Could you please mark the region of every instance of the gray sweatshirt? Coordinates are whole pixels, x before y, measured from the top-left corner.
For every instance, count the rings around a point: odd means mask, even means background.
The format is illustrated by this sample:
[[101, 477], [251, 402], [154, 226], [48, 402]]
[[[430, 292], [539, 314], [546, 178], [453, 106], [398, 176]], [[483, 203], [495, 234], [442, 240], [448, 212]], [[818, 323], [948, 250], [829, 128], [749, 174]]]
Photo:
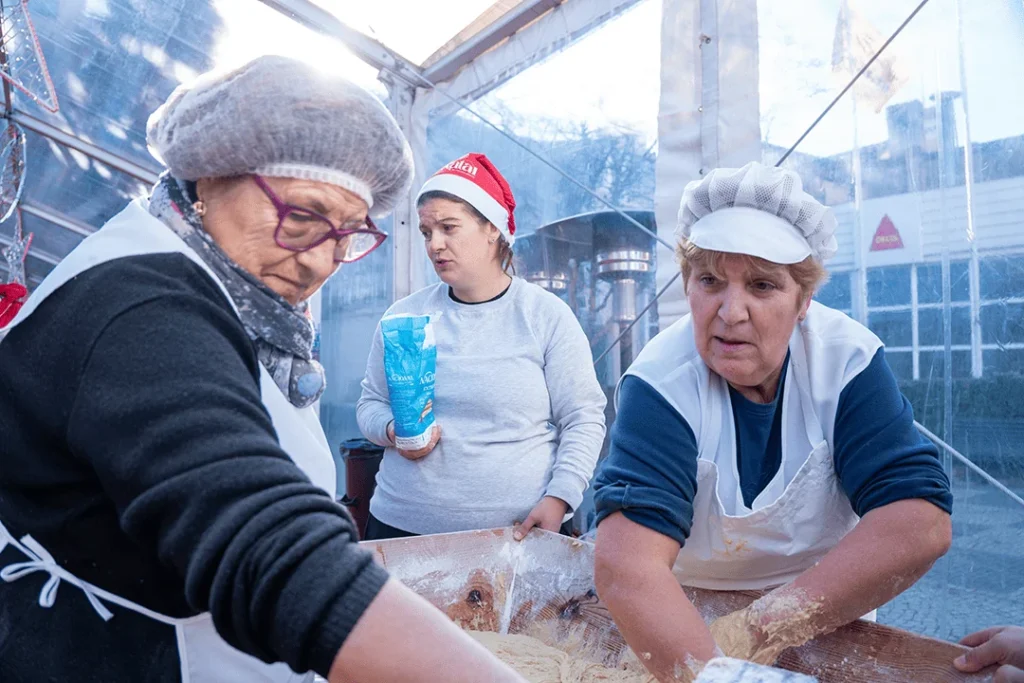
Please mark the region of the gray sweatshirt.
[[472, 305], [453, 302], [444, 283], [426, 288], [394, 304], [387, 313], [441, 314], [434, 325], [437, 349], [434, 413], [444, 435], [432, 453], [415, 462], [403, 458], [390, 444], [385, 430], [392, 417], [383, 362], [383, 347], [379, 325], [371, 349], [356, 416], [366, 438], [387, 448], [377, 478], [377, 488], [369, 506], [373, 515], [386, 524], [414, 533], [425, 534], [508, 526], [523, 519], [543, 496], [555, 496], [577, 509], [594, 470], [604, 438], [605, 396], [595, 376], [588, 340], [568, 306], [556, 296], [516, 278], [505, 295], [494, 301]]

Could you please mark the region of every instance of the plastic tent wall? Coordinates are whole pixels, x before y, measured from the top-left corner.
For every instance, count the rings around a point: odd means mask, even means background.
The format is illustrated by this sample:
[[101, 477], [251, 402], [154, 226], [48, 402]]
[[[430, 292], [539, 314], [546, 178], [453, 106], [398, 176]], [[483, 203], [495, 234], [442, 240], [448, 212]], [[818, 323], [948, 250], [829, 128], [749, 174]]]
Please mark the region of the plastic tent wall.
[[[511, 180], [519, 202], [523, 236], [562, 217], [611, 208], [655, 211], [660, 239], [655, 289], [668, 288], [641, 324], [662, 328], [687, 310], [671, 253], [676, 207], [684, 184], [716, 166], [780, 162], [802, 174], [807, 190], [835, 208], [840, 224], [840, 252], [831, 265], [832, 279], [817, 298], [870, 326], [886, 343], [888, 357], [924, 428], [948, 445], [940, 450], [955, 493], [954, 547], [918, 585], [879, 611], [882, 622], [949, 639], [990, 624], [1019, 621], [1024, 613], [1024, 407], [1024, 122], [1024, 83], [1011, 69], [1024, 58], [1024, 7], [1016, 0], [809, 0], [597, 0], [472, 2], [452, 13], [433, 3], [399, 1], [316, 5], [295, 0], [180, 0], [158, 3], [135, 0], [32, 0], [29, 4], [62, 106], [54, 116], [14, 92], [12, 117], [28, 131], [28, 171], [22, 211], [26, 230], [36, 233], [27, 273], [36, 284], [63, 255], [150, 183], [159, 169], [144, 149], [144, 119], [178, 83], [203, 70], [270, 50], [302, 56], [327, 68], [342, 70], [384, 98], [414, 145], [419, 179], [467, 150], [487, 152]], [[322, 331], [321, 354], [331, 381], [320, 412], [332, 446], [358, 434], [353, 414], [369, 344], [379, 317], [391, 302], [434, 280], [415, 229], [413, 196], [382, 226], [394, 236], [385, 248], [333, 278], [317, 303]], [[593, 338], [595, 358], [603, 356], [616, 337]], [[579, 314], [596, 317], [603, 292]], [[437, 31], [414, 30], [437, 19]], [[0, 226], [0, 243], [13, 232]], [[871, 59], [874, 65], [848, 86]], [[616, 380], [601, 366], [606, 385]]]

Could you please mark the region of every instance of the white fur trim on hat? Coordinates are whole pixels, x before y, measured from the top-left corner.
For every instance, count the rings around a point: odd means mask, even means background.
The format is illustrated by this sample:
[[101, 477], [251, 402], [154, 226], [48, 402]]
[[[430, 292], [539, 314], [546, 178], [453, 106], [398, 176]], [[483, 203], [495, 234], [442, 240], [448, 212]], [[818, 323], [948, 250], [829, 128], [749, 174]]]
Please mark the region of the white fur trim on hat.
[[749, 207], [724, 207], [702, 217], [689, 228], [689, 241], [702, 249], [727, 253], [742, 254], [758, 257], [770, 262], [780, 264], [792, 264], [801, 262], [813, 253], [809, 243], [800, 231], [788, 221], [773, 214]]
[[450, 173], [439, 173], [428, 179], [418, 194], [417, 199], [426, 193], [434, 191], [445, 192], [460, 198], [467, 202], [498, 228], [510, 246], [514, 244], [515, 236], [509, 233], [508, 222], [509, 215], [506, 208], [481, 187], [469, 179]]
[[262, 176], [310, 180], [331, 184], [352, 192], [365, 201], [369, 210], [373, 207], [373, 195], [370, 187], [367, 183], [352, 175], [338, 170], [323, 167], [299, 164], [281, 163], [267, 165], [256, 169], [255, 173]]

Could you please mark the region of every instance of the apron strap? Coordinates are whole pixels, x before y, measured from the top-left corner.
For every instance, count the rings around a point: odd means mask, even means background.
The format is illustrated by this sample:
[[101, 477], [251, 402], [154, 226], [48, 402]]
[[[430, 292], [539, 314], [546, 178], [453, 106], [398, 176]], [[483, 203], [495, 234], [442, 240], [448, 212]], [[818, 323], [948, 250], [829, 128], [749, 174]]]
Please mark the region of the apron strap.
[[29, 535], [22, 537], [20, 543], [13, 538], [5, 527], [0, 522], [0, 551], [9, 544], [17, 548], [28, 557], [28, 561], [11, 564], [0, 570], [0, 578], [9, 584], [37, 571], [45, 572], [50, 575], [39, 595], [39, 605], [45, 608], [53, 607], [61, 579], [81, 589], [94, 609], [104, 621], [109, 621], [114, 614], [103, 604], [93, 591], [91, 587], [57, 564], [54, 558], [45, 548]]
[[171, 626], [187, 625], [210, 617], [206, 612], [191, 617], [179, 618], [169, 617], [132, 602], [82, 580], [69, 572], [58, 564], [49, 552], [31, 536], [25, 535], [19, 543], [0, 521], [0, 553], [9, 544], [29, 557], [29, 561], [12, 564], [0, 569], [0, 580], [10, 583], [37, 571], [44, 571], [51, 575], [40, 594], [39, 603], [44, 608], [52, 607], [55, 602], [57, 590], [62, 579], [82, 590], [95, 610], [106, 622], [114, 616], [103, 602], [111, 603]]

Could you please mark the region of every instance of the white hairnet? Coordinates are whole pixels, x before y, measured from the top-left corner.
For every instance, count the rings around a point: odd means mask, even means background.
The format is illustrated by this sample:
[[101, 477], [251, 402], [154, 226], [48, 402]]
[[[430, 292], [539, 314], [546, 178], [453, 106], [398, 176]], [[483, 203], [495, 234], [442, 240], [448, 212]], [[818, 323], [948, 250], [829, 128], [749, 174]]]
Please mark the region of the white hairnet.
[[147, 122], [147, 138], [151, 153], [165, 165], [173, 176], [186, 180], [253, 173], [274, 177], [300, 178], [330, 183], [347, 189], [364, 199], [375, 217], [388, 213], [408, 188], [412, 178], [412, 155], [406, 140], [393, 117], [375, 96], [340, 76], [324, 74], [299, 61], [279, 56], [262, 56], [229, 73], [205, 73], [194, 84], [179, 86]]
[[678, 217], [677, 237], [689, 239], [701, 248], [748, 254], [779, 263], [795, 263], [812, 254], [820, 263], [830, 258], [838, 251], [835, 236], [837, 222], [831, 209], [803, 191], [801, 179], [795, 172], [753, 162], [739, 169], [716, 169], [700, 180], [689, 183], [684, 190]]

